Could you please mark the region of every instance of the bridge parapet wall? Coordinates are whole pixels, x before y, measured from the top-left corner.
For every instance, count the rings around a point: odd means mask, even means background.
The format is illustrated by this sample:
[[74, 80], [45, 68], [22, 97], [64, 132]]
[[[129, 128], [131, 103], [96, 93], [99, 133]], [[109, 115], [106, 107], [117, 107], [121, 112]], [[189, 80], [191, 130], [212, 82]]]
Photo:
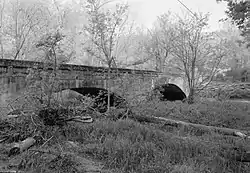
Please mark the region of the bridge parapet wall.
[[[13, 93], [18, 92], [27, 86], [27, 78], [29, 74], [34, 75], [34, 73], [40, 73], [46, 71], [51, 74], [53, 73], [53, 64], [47, 64], [40, 62], [28, 61], [16, 60], [4, 59], [0, 59], [0, 81], [2, 88], [7, 88], [8, 92]], [[74, 88], [90, 86], [103, 88], [107, 88], [107, 76], [108, 68], [102, 67], [97, 67], [77, 65], [65, 64], [58, 65], [57, 74], [59, 78], [59, 86], [58, 90], [70, 88]], [[135, 79], [134, 83], [135, 82], [146, 81], [153, 83], [154, 79], [158, 77], [160, 74], [154, 71], [136, 70], [117, 68], [118, 69], [112, 68], [111, 71], [111, 84], [112, 86], [119, 82], [122, 77], [126, 76], [132, 80]]]

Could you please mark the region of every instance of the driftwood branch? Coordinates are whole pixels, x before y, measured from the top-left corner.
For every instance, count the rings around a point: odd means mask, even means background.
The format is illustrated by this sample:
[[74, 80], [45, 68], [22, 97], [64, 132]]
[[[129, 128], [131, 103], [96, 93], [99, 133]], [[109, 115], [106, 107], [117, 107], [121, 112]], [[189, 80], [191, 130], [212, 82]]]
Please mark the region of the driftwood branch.
[[[129, 118], [133, 119], [140, 122], [155, 123], [157, 124], [162, 123], [165, 125], [177, 127], [181, 128], [184, 127], [189, 127], [194, 128], [201, 129], [205, 131], [211, 132], [215, 132], [223, 135], [227, 135], [231, 136], [240, 137], [246, 139], [250, 139], [250, 136], [246, 135], [249, 133], [247, 131], [235, 129], [225, 128], [218, 127], [212, 126], [208, 126], [200, 124], [189, 123], [181, 121], [174, 120], [161, 117], [156, 117], [142, 116], [139, 115], [135, 116], [130, 116]], [[228, 158], [235, 160], [239, 162], [250, 162], [250, 151], [247, 151], [241, 154], [236, 153], [232, 158]]]
[[32, 137], [28, 137], [30, 138], [27, 138], [23, 141], [19, 142], [21, 143], [17, 143], [14, 145], [15, 146], [11, 148], [9, 152], [9, 157], [13, 155], [19, 154], [20, 153], [26, 150], [32, 146], [36, 143], [36, 140]]
[[140, 122], [154, 123], [158, 124], [160, 123], [164, 123], [164, 125], [172, 126], [177, 127], [190, 127], [204, 130], [205, 131], [211, 132], [215, 132], [220, 134], [234, 136], [245, 138], [250, 138], [250, 136], [246, 135], [249, 133], [247, 131], [235, 129], [227, 128], [223, 128], [219, 127], [202, 125], [203, 124], [197, 124], [180, 121], [165, 118], [161, 117], [157, 117], [141, 116], [138, 115], [134, 116], [128, 117]]
[[[74, 116], [74, 117], [66, 119], [62, 119], [62, 121], [71, 121], [85, 123], [90, 123], [94, 122], [93, 118], [90, 116]], [[17, 112], [11, 111], [13, 112], [8, 113], [7, 118], [17, 118], [25, 116], [31, 116], [31, 118], [32, 122], [36, 125], [34, 121], [32, 116], [34, 113], [33, 114], [28, 112], [29, 113], [25, 113], [22, 111]]]
[[90, 123], [94, 122], [93, 118], [89, 116], [78, 116], [74, 117], [68, 120], [69, 121], [79, 122], [84, 123]]

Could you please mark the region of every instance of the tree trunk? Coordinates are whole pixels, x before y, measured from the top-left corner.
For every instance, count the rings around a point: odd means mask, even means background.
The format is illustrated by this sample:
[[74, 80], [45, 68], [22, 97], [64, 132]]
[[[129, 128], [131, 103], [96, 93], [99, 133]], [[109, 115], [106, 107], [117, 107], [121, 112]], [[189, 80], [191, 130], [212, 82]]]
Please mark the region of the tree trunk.
[[15, 21], [15, 41], [16, 53], [14, 57], [14, 59], [18, 59], [19, 57], [19, 53], [20, 49], [19, 51], [20, 39], [19, 32], [18, 17], [18, 12], [16, 12]]
[[53, 81], [51, 87], [49, 91], [48, 101], [48, 105], [47, 106], [49, 107], [51, 103], [52, 96], [54, 87], [57, 74], [57, 59], [54, 45], [52, 48], [53, 54], [52, 52], [53, 55], [51, 56], [54, 56], [54, 63], [53, 61], [54, 64], [53, 69], [53, 73], [54, 77], [53, 75]]
[[3, 13], [5, 6], [5, 0], [3, 2], [3, 6], [1, 6], [1, 12], [0, 16], [1, 14], [0, 20], [1, 24], [0, 22], [0, 27], [1, 31], [0, 29], [1, 34], [0, 32], [0, 38], [1, 52], [1, 58], [4, 59], [4, 53], [3, 40], [3, 36], [2, 38], [3, 34]]
[[107, 111], [109, 114], [110, 110], [110, 86], [111, 88], [110, 84], [111, 86], [110, 82], [111, 76], [110, 78], [111, 72], [111, 64], [110, 62], [108, 69], [108, 80], [107, 84], [108, 96]]
[[188, 99], [188, 103], [190, 104], [194, 103], [195, 86], [195, 59], [196, 59], [195, 57], [192, 61], [191, 72], [191, 78], [189, 82], [190, 93], [189, 94]]
[[1, 58], [4, 59], [4, 51], [3, 43], [2, 39], [3, 41], [2, 36], [2, 31], [0, 35], [0, 39], [1, 53]]
[[194, 102], [194, 97], [195, 91], [194, 93], [194, 88], [191, 86], [188, 98], [188, 104], [193, 104]]

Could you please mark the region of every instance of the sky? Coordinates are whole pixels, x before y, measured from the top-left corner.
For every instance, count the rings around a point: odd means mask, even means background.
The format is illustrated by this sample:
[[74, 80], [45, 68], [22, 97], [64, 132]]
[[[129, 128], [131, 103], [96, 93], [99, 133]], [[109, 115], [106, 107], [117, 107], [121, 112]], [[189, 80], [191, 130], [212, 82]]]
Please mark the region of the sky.
[[[172, 11], [170, 12], [176, 13], [180, 15], [182, 15], [187, 12], [188, 12], [178, 1], [178, 0], [126, 0], [128, 3], [130, 7], [130, 14], [134, 21], [138, 24], [148, 28], [151, 28], [153, 24], [157, 17], [165, 12]], [[220, 29], [221, 26], [218, 21], [221, 19], [226, 17], [225, 13], [223, 12], [227, 9], [226, 7], [226, 3], [224, 2], [220, 3], [216, 3], [216, 0], [180, 0], [180, 1], [188, 7], [191, 11], [196, 12], [210, 13], [209, 28], [209, 30], [214, 31]]]

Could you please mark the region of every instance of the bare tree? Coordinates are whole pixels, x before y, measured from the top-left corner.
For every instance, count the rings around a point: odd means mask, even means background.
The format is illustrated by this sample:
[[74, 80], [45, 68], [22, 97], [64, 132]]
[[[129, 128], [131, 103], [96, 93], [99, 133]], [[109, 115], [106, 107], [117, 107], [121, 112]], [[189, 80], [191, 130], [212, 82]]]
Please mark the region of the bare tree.
[[51, 63], [54, 65], [53, 68], [53, 79], [50, 85], [49, 81], [46, 82], [48, 83], [43, 83], [47, 89], [48, 95], [48, 101], [47, 106], [50, 106], [50, 103], [54, 87], [55, 87], [58, 66], [60, 59], [59, 60], [57, 56], [58, 54], [58, 50], [60, 53], [60, 43], [63, 39], [65, 36], [58, 31], [54, 32], [56, 33], [50, 33], [45, 35], [36, 45], [36, 47], [43, 50], [46, 54], [47, 55], [45, 60], [47, 60], [47, 62]]
[[5, 0], [3, 0], [2, 3], [1, 5], [0, 3], [0, 40], [1, 52], [1, 56], [2, 60], [4, 57], [4, 48], [3, 44], [4, 46], [3, 39], [3, 32], [4, 34], [3, 30], [4, 26], [3, 27], [4, 20], [3, 22], [4, 18], [3, 20], [4, 16], [3, 17], [4, 13], [5, 5]]
[[5, 47], [6, 49], [8, 49], [3, 51], [7, 52], [7, 50], [12, 50], [11, 51], [10, 55], [15, 59], [21, 58], [22, 55], [25, 55], [26, 49], [28, 49], [29, 45], [34, 44], [32, 43], [31, 42], [31, 38], [35, 38], [35, 34], [39, 28], [37, 26], [42, 24], [43, 21], [44, 11], [42, 11], [38, 2], [30, 3], [25, 1], [15, 0], [11, 0], [4, 6], [6, 6], [6, 10], [5, 11], [3, 16], [2, 14], [2, 22], [4, 17], [7, 21], [6, 24], [2, 29], [2, 38], [3, 36], [8, 43], [7, 42]]
[[226, 53], [221, 40], [212, 33], [205, 32], [206, 24], [207, 26], [208, 17], [206, 14], [205, 16], [196, 14], [196, 18], [191, 17], [191, 16], [184, 19], [180, 18], [175, 27], [175, 32], [176, 36], [173, 42], [172, 51], [172, 55], [174, 56], [173, 63], [178, 70], [183, 73], [187, 80], [189, 88], [188, 102], [191, 103], [194, 101], [194, 95], [197, 88], [204, 84], [202, 89], [211, 82], [214, 76], [217, 72], [218, 67], [222, 59], [226, 54]]
[[108, 82], [107, 86], [108, 92], [108, 113], [110, 109], [110, 86], [111, 70], [112, 66], [116, 66], [116, 62], [117, 56], [116, 58], [114, 54], [116, 45], [118, 44], [121, 33], [127, 20], [128, 5], [124, 4], [116, 4], [115, 10], [113, 11], [103, 7], [112, 1], [91, 0], [87, 0], [87, 6], [86, 4], [87, 13], [89, 17], [89, 21], [88, 26], [85, 27], [86, 32], [87, 36], [89, 36], [91, 43], [86, 47], [86, 51], [91, 55], [99, 59], [103, 62], [108, 66]]
[[[241, 68], [248, 67], [250, 62], [250, 56], [249, 58], [250, 49], [247, 48], [247, 44], [244, 39], [245, 38], [239, 34], [241, 34], [239, 29], [233, 24], [229, 21], [224, 21], [223, 24], [223, 29], [219, 31], [215, 32], [222, 38], [225, 39], [225, 46], [227, 49], [227, 59], [224, 59], [222, 68], [227, 69], [231, 68], [232, 69], [236, 68], [238, 65], [238, 68]], [[239, 62], [237, 64], [233, 63], [235, 62]]]
[[148, 49], [148, 52], [151, 53], [155, 60], [156, 70], [162, 72], [164, 72], [166, 64], [169, 61], [172, 49], [172, 43], [175, 38], [174, 31], [173, 27], [172, 29], [171, 13], [169, 12], [167, 13], [162, 15], [158, 17], [156, 25], [156, 29], [152, 32], [149, 31], [153, 45], [152, 44], [151, 49]]
[[151, 64], [149, 65], [156, 70], [156, 71], [165, 73], [166, 69], [166, 65], [171, 58], [172, 45], [175, 35], [174, 33], [173, 22], [171, 18], [171, 13], [169, 12], [167, 13], [162, 15], [158, 17], [153, 29], [148, 29], [146, 33], [142, 33], [144, 39], [142, 39], [139, 43], [139, 47], [138, 52], [143, 55], [142, 62], [146, 62]]

